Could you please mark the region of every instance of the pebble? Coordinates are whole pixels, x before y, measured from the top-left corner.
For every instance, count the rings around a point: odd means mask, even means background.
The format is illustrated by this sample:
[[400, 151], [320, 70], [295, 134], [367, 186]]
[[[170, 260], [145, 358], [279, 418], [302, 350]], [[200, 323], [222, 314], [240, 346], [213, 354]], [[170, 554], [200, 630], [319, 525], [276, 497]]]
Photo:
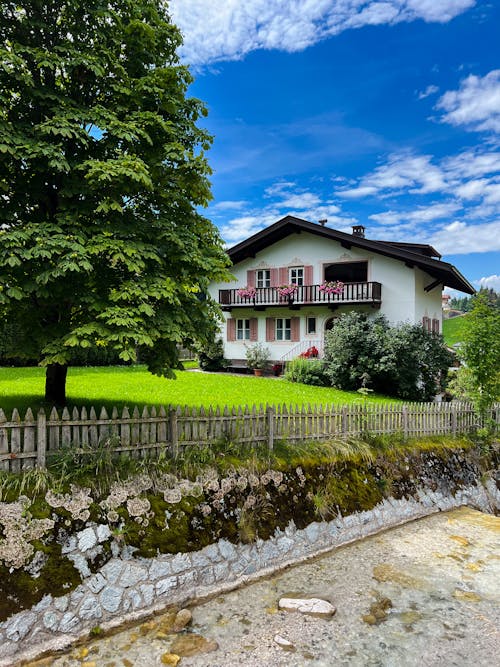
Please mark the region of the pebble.
[[301, 598], [284, 597], [279, 600], [278, 607], [286, 611], [296, 611], [305, 614], [328, 618], [334, 615], [336, 611], [336, 609], [329, 601], [314, 597], [310, 598], [305, 597]]

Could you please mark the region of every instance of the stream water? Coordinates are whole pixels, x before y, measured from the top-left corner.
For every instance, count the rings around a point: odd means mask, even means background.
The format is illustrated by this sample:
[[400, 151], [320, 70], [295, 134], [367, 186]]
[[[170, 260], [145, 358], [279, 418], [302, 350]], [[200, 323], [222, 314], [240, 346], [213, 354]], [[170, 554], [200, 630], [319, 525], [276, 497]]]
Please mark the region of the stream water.
[[[325, 666], [418, 667], [493, 667], [500, 663], [500, 519], [465, 508], [444, 514], [437, 514], [338, 549], [316, 560], [192, 607], [193, 622], [183, 634], [189, 639], [195, 634], [218, 643], [216, 651], [181, 657], [179, 667], [274, 667]], [[58, 667], [147, 667], [175, 663], [173, 642], [180, 636], [164, 632], [164, 617], [158, 616], [148, 622], [79, 647], [46, 663]], [[338, 611], [328, 619], [277, 610], [278, 599], [288, 593], [314, 595], [331, 601]], [[276, 634], [293, 644], [285, 650], [276, 641]]]

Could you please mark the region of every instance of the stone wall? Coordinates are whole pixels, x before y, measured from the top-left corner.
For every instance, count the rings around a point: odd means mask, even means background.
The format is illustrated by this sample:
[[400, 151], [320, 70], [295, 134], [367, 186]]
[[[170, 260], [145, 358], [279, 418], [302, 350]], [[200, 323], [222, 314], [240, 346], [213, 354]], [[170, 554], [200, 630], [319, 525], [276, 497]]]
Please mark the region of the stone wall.
[[193, 552], [161, 555], [155, 558], [134, 557], [133, 550], [116, 540], [112, 542], [112, 557], [97, 571], [92, 572], [92, 563], [100, 544], [109, 539], [111, 530], [107, 524], [90, 525], [68, 538], [62, 549], [81, 573], [82, 583], [69, 594], [54, 598], [48, 594], [32, 608], [13, 615], [0, 625], [0, 667], [9, 667], [24, 659], [31, 659], [44, 652], [64, 648], [96, 627], [107, 629], [148, 615], [173, 604], [183, 605], [188, 601], [219, 593], [356, 540], [439, 511], [445, 511], [465, 505], [487, 512], [500, 510], [500, 494], [494, 481], [483, 477], [481, 482], [453, 490], [433, 490], [422, 483], [410, 497], [385, 499], [370, 510], [357, 512], [326, 522], [313, 522], [303, 529], [297, 529], [292, 520], [284, 530], [277, 529], [269, 540], [258, 540], [251, 544], [234, 544], [224, 539]]

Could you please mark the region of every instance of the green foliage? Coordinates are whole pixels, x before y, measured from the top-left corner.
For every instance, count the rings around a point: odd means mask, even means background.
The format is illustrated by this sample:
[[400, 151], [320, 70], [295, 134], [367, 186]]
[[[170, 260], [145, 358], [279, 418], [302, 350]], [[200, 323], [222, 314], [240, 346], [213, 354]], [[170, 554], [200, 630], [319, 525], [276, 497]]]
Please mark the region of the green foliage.
[[224, 347], [222, 339], [215, 339], [203, 346], [198, 355], [200, 368], [209, 371], [217, 371], [222, 370], [227, 367], [228, 362], [224, 357]]
[[316, 386], [327, 386], [329, 383], [327, 376], [325, 375], [323, 362], [317, 359], [311, 359], [297, 358], [287, 363], [285, 376], [286, 380]]
[[459, 352], [469, 371], [468, 375], [472, 396], [480, 413], [483, 417], [492, 403], [500, 399], [500, 308], [489, 302], [486, 294], [480, 293], [473, 299], [473, 307], [467, 318], [464, 333], [464, 343]]
[[137, 349], [152, 372], [169, 375], [177, 364], [177, 345], [206, 338], [219, 309], [206, 293], [211, 280], [226, 277], [227, 258], [215, 227], [197, 211], [210, 200], [209, 168], [204, 155], [212, 138], [196, 124], [207, 111], [201, 102], [186, 95], [192, 77], [175, 52], [182, 41], [179, 30], [170, 22], [166, 4], [157, 0], [118, 0], [109, 5], [96, 0], [48, 0], [44, 2], [3, 3], [0, 16], [0, 188], [3, 196], [0, 211], [0, 313], [19, 332], [10, 354], [38, 360], [44, 365], [71, 363], [74, 349], [104, 348], [126, 362], [135, 360]]
[[439, 391], [440, 383], [452, 361], [452, 356], [445, 348], [441, 336], [425, 331], [420, 325], [402, 324], [392, 328], [383, 316], [369, 318], [366, 313], [351, 312], [340, 317], [331, 331], [327, 333], [325, 343], [325, 373], [333, 386], [346, 390], [361, 388], [365, 390], [371, 389], [407, 400], [429, 400]]
[[270, 354], [270, 350], [261, 343], [254, 343], [256, 344], [246, 347], [246, 359], [248, 367], [252, 369], [261, 369], [263, 370], [267, 368], [269, 364]]

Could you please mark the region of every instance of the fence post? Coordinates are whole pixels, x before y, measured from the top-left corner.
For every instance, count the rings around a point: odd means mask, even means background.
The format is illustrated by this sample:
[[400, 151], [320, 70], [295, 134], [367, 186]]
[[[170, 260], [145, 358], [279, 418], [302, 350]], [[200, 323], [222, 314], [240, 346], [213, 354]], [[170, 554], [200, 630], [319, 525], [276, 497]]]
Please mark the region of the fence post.
[[348, 427], [347, 417], [348, 415], [347, 410], [347, 406], [343, 406], [342, 408], [341, 421], [342, 433], [345, 437], [347, 435]]
[[173, 456], [177, 460], [179, 452], [178, 435], [178, 428], [177, 409], [170, 409], [169, 417], [170, 423], [170, 431], [172, 448]]
[[452, 435], [455, 436], [457, 432], [457, 410], [456, 406], [452, 404], [451, 407], [451, 425]]
[[274, 407], [268, 405], [267, 409], [268, 435], [268, 447], [269, 451], [272, 451], [274, 446], [274, 416], [275, 412]]
[[43, 409], [40, 409], [37, 416], [37, 467], [42, 469], [46, 467], [46, 458], [47, 438], [46, 419], [46, 415]]
[[402, 413], [403, 431], [404, 439], [407, 440], [408, 438], [409, 427], [408, 418], [408, 407], [407, 405], [403, 405], [402, 409]]

